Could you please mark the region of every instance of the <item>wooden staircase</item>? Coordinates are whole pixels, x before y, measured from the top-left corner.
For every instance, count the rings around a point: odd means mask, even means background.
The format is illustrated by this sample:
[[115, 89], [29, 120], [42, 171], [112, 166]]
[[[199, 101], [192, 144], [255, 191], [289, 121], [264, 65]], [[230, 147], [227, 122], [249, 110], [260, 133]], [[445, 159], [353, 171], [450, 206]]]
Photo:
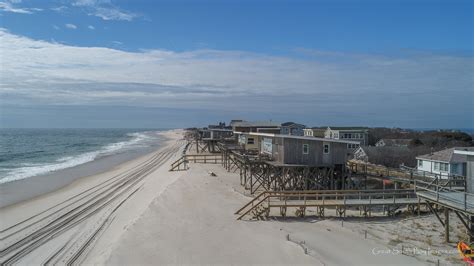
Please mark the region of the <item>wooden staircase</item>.
[[185, 154], [183, 156], [179, 158], [179, 159], [172, 163], [169, 171], [176, 171], [185, 170], [189, 169], [188, 165], [188, 161]]

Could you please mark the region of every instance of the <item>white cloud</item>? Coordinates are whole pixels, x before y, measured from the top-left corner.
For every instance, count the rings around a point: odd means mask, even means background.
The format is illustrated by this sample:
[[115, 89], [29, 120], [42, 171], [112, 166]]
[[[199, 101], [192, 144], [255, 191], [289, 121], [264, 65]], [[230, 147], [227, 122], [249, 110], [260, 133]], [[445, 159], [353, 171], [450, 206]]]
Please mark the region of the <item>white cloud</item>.
[[329, 53], [314, 51], [311, 56], [303, 59], [280, 56], [274, 56], [238, 51], [200, 50], [181, 52], [150, 50], [139, 52], [129, 52], [101, 47], [79, 47], [30, 39], [0, 30], [0, 48], [2, 55], [0, 98], [7, 99], [10, 103], [61, 104], [86, 104], [164, 107], [184, 107], [235, 110], [257, 110], [267, 112], [318, 114], [330, 110], [333, 115], [344, 115], [349, 118], [372, 114], [377, 117], [392, 117], [398, 113], [410, 119], [421, 119], [427, 116], [444, 116], [455, 113], [469, 114], [474, 92], [472, 74], [474, 70], [473, 57], [419, 53], [397, 56]]
[[104, 20], [122, 20], [129, 21], [133, 20], [136, 16], [135, 14], [129, 12], [125, 12], [115, 8], [108, 8], [98, 7], [89, 15], [94, 15], [103, 19]]
[[95, 27], [91, 25], [88, 25], [88, 29], [93, 30], [95, 30]]
[[19, 0], [8, 0], [6, 1], [0, 1], [0, 11], [7, 12], [17, 13], [22, 14], [33, 14], [33, 13], [38, 11], [42, 11], [42, 9], [38, 8], [25, 8], [19, 7], [16, 5], [22, 2]]
[[119, 20], [130, 21], [137, 17], [137, 15], [131, 12], [126, 11], [119, 8], [112, 4], [111, 0], [77, 0], [72, 3], [72, 6], [83, 8], [85, 9], [88, 15], [100, 17], [104, 20]]
[[60, 28], [60, 27], [56, 25], [52, 25], [55, 30], [59, 30]]
[[62, 12], [68, 9], [68, 7], [66, 6], [60, 6], [56, 7], [50, 8], [50, 10], [58, 12]]
[[67, 23], [69, 24], [65, 24], [65, 27], [69, 29], [73, 29], [73, 30], [77, 29], [77, 26], [73, 24]]

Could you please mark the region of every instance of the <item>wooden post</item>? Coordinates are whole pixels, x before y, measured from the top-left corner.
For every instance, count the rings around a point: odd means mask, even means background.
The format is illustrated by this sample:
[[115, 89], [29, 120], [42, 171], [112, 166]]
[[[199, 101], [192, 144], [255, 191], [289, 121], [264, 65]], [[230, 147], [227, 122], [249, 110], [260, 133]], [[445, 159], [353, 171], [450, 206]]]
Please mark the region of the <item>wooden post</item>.
[[448, 243], [449, 243], [449, 209], [447, 208], [444, 209], [445, 219], [445, 242]]
[[421, 204], [421, 200], [418, 196], [418, 216], [420, 216]]
[[470, 216], [470, 234], [469, 239], [471, 243], [474, 243], [474, 215], [472, 216]]

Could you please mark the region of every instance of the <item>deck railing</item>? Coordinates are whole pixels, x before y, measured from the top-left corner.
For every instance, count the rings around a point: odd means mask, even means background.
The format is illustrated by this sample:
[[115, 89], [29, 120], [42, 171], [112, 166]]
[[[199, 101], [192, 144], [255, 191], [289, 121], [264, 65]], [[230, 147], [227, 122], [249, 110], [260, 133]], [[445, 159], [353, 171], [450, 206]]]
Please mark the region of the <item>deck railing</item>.
[[222, 162], [222, 154], [185, 154], [177, 160], [171, 164], [170, 171], [182, 170], [186, 170], [188, 169], [188, 165], [190, 162], [197, 163], [208, 163], [217, 164]]
[[282, 208], [295, 207], [299, 208], [337, 206], [389, 205], [402, 204], [406, 203], [406, 199], [417, 199], [413, 189], [393, 189], [381, 190], [318, 190], [296, 191], [264, 191], [258, 195], [248, 203], [234, 213], [239, 216], [238, 220], [264, 205], [263, 208], [268, 210], [272, 208], [278, 207]]
[[350, 160], [348, 163], [348, 167], [354, 172], [358, 174], [367, 175], [386, 178], [401, 182], [413, 184], [414, 180], [428, 182], [436, 181], [438, 185], [459, 190], [466, 190], [466, 177], [460, 175], [450, 174], [437, 174], [416, 169], [401, 165], [399, 169], [393, 168]]
[[467, 212], [472, 212], [474, 209], [474, 194], [463, 191], [461, 191], [439, 184], [439, 179], [435, 179], [434, 181], [428, 182], [417, 180], [414, 181], [414, 186], [415, 192], [419, 196], [426, 198], [428, 198], [437, 203], [445, 205], [449, 205], [446, 207], [451, 207], [455, 208], [460, 209]]

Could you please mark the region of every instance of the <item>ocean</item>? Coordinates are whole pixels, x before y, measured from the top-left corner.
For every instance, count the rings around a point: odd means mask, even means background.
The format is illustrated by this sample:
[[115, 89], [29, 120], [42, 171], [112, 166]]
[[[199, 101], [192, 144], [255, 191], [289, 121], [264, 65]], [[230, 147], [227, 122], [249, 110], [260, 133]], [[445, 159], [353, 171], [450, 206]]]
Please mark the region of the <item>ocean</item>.
[[0, 184], [32, 178], [36, 176], [45, 175], [98, 160], [107, 157], [126, 153], [138, 155], [143, 154], [157, 148], [160, 144], [160, 136], [157, 129], [0, 129]]

